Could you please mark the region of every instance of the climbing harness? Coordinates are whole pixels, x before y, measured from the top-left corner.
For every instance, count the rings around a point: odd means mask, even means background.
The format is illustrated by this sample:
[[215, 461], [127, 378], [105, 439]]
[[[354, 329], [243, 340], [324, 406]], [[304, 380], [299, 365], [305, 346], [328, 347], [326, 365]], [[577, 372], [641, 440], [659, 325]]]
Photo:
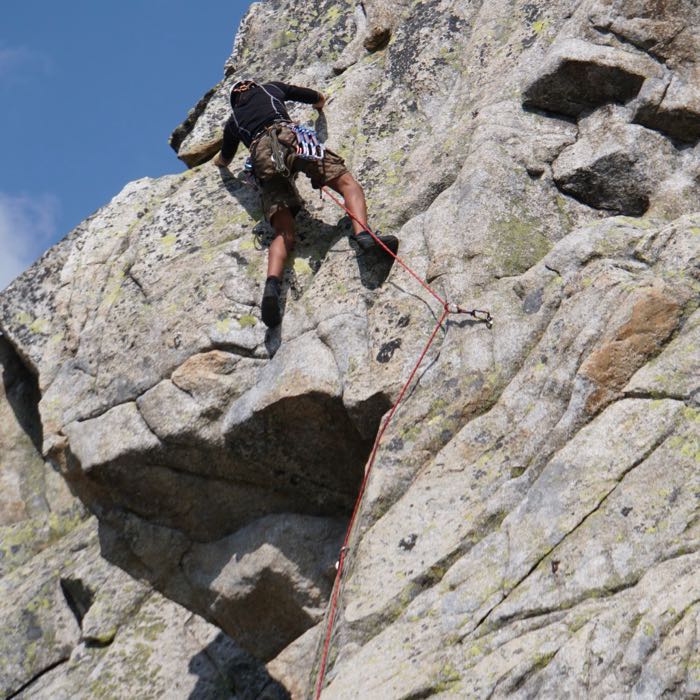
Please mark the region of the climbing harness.
[[434, 297], [442, 306], [442, 313], [408, 378], [377, 433], [365, 470], [364, 475], [347, 529], [336, 567], [337, 571], [333, 587], [328, 613], [328, 618], [320, 665], [315, 688], [314, 700], [319, 700], [323, 686], [340, 591], [340, 587], [346, 558], [349, 551], [349, 544], [374, 462], [382, 439], [408, 389], [411, 384], [445, 320], [451, 314], [470, 315], [474, 320], [485, 324], [488, 328], [492, 328], [493, 320], [489, 311], [477, 309], [467, 310], [454, 303], [445, 300], [397, 255], [387, 247], [365, 223], [358, 220], [347, 207], [324, 186], [321, 190], [321, 196], [325, 193], [353, 220], [362, 226], [383, 249], [390, 255]]
[[[316, 132], [309, 126], [296, 124], [285, 120], [277, 120], [258, 133], [251, 143], [250, 148], [252, 154], [263, 135], [269, 135], [271, 140], [271, 156], [276, 172], [284, 177], [288, 177], [292, 174], [285, 158], [285, 149], [279, 140], [276, 127], [281, 126], [286, 126], [294, 133], [297, 141], [295, 156], [302, 159], [322, 162], [325, 154], [325, 145], [319, 142]], [[245, 161], [244, 170], [246, 180], [249, 184], [257, 186], [252, 158], [250, 155]]]
[[276, 172], [285, 177], [289, 177], [291, 172], [285, 161], [285, 153], [283, 148], [279, 141], [277, 130], [274, 128], [269, 129], [269, 133], [271, 140], [271, 157], [275, 167]]

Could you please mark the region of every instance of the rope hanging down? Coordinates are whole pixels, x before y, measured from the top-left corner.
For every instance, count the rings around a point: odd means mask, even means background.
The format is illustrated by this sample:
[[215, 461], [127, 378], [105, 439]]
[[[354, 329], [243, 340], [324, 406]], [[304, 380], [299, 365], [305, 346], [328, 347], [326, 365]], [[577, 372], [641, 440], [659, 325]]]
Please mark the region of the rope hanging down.
[[472, 316], [476, 321], [484, 322], [489, 328], [493, 325], [491, 314], [487, 311], [477, 309], [465, 310], [458, 305], [445, 300], [420, 277], [398, 256], [389, 249], [366, 224], [358, 220], [337, 197], [332, 194], [326, 187], [322, 187], [322, 194], [325, 193], [355, 221], [365, 228], [379, 246], [390, 255], [436, 299], [442, 304], [443, 311], [408, 378], [377, 433], [365, 470], [363, 478], [340, 552], [329, 608], [327, 625], [320, 666], [315, 689], [315, 700], [319, 699], [322, 691], [338, 601], [343, 570], [349, 543], [368, 481], [382, 438], [438, 333], [447, 316], [451, 314], [463, 314]]

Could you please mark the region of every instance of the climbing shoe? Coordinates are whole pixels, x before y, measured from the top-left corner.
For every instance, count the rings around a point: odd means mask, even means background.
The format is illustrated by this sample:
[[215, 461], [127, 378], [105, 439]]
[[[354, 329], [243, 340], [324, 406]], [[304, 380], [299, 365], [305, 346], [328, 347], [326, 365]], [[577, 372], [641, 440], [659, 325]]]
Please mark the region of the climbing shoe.
[[[388, 255], [387, 251], [379, 245], [369, 232], [364, 231], [352, 237], [361, 253], [372, 253], [376, 252]], [[375, 235], [395, 256], [398, 250], [399, 244], [398, 239], [392, 235], [382, 235], [378, 230]]]
[[261, 317], [266, 326], [271, 328], [279, 325], [281, 321], [280, 298], [280, 290], [281, 282], [279, 278], [270, 275], [266, 281], [261, 304]]

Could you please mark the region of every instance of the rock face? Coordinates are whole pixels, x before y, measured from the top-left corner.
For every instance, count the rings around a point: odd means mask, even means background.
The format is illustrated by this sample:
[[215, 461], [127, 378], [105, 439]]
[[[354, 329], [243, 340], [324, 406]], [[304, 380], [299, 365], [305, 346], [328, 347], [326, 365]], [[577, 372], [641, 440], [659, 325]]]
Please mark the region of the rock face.
[[579, 121], [579, 136], [576, 143], [564, 149], [552, 165], [553, 178], [558, 187], [564, 192], [595, 208], [633, 215], [642, 215], [648, 208], [660, 179], [665, 179], [671, 175], [678, 155], [671, 143], [660, 134], [635, 124], [626, 123], [624, 112], [608, 106], [595, 111], [588, 117]]
[[[307, 205], [298, 217], [298, 245], [284, 277], [284, 324], [266, 333], [258, 308], [270, 235], [254, 192], [239, 175], [244, 153], [225, 171], [206, 163], [219, 147], [230, 82], [240, 74], [315, 86], [330, 97], [316, 125], [366, 188], [372, 224], [401, 238], [401, 256], [447, 300], [493, 313], [493, 328], [451, 316], [379, 449], [349, 547], [323, 698], [515, 697], [691, 697], [700, 693], [698, 619], [700, 392], [700, 147], [698, 141], [697, 3], [636, 0], [323, 3], [272, 0], [250, 7], [221, 80], [198, 104], [170, 140], [189, 172], [130, 184], [0, 294], [2, 457], [2, 603], [10, 641], [0, 672], [6, 693], [48, 698], [86, 696], [305, 697], [312, 692], [334, 566], [374, 436], [427, 339], [441, 308], [401, 269], [354, 258], [343, 212], [298, 180]], [[309, 121], [313, 110], [298, 106], [294, 118]]]

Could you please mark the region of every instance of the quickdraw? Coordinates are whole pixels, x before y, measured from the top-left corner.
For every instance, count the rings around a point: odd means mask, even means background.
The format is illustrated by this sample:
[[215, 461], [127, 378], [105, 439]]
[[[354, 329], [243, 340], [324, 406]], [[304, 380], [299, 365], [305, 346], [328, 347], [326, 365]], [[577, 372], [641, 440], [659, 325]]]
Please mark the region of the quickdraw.
[[325, 145], [319, 142], [318, 137], [314, 129], [304, 125], [295, 124], [291, 127], [296, 136], [297, 140], [296, 156], [303, 159], [319, 161], [323, 160], [325, 153]]
[[[281, 125], [288, 127], [295, 135], [297, 143], [294, 156], [305, 160], [322, 161], [326, 153], [325, 145], [320, 142], [314, 129], [307, 126], [287, 122], [277, 121], [271, 125], [250, 144], [251, 152], [254, 148], [262, 135], [269, 135], [271, 140], [271, 156], [276, 172], [285, 177], [289, 177], [291, 173], [286, 161], [284, 148], [280, 141], [275, 127]], [[245, 163], [244, 169], [246, 180], [252, 184], [256, 181], [252, 159], [249, 155]]]

